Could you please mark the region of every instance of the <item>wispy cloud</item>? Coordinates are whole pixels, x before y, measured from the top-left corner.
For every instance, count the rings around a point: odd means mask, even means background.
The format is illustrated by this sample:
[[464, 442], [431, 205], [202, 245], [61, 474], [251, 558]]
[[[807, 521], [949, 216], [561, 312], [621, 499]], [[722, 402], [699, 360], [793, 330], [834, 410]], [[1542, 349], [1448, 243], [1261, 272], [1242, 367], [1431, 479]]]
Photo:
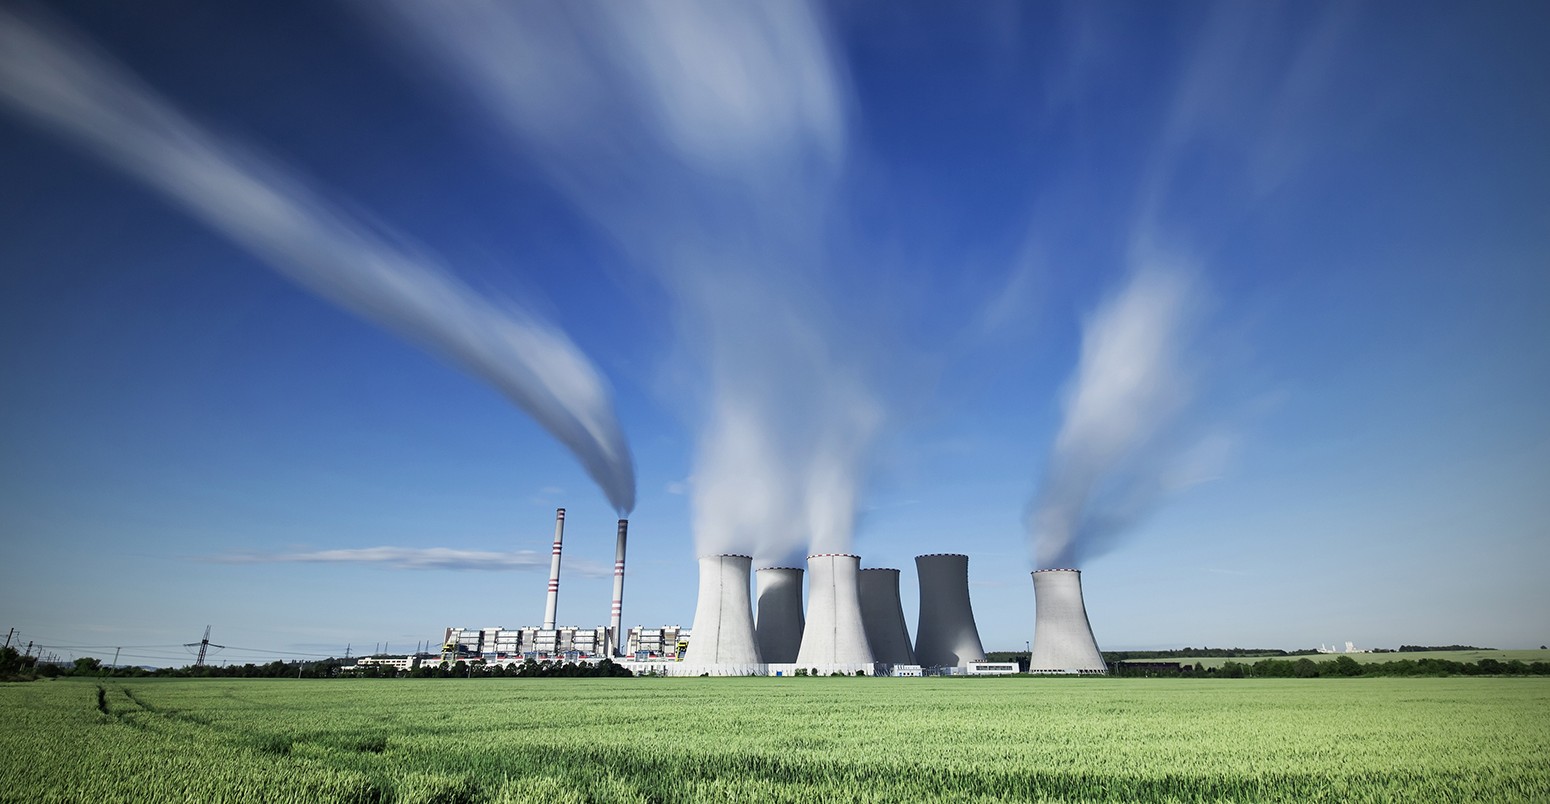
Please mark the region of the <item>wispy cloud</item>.
[[[201, 557], [197, 560], [214, 563], [231, 564], [316, 563], [364, 565], [399, 570], [512, 571], [548, 571], [551, 555], [532, 551], [483, 551], [446, 548], [410, 548], [382, 546], [380, 547], [265, 553], [237, 553]], [[566, 571], [587, 577], [600, 578], [610, 574], [605, 568], [590, 562], [573, 560], [566, 561]]]
[[498, 303], [474, 292], [427, 253], [404, 245], [404, 238], [349, 213], [342, 205], [331, 202], [294, 172], [198, 125], [119, 65], [54, 26], [0, 9], [0, 103], [69, 139], [158, 192], [196, 218], [266, 261], [278, 273], [324, 298], [417, 343], [496, 387], [569, 448], [622, 514], [634, 507], [634, 461], [614, 412], [607, 383], [566, 334], [514, 303]]

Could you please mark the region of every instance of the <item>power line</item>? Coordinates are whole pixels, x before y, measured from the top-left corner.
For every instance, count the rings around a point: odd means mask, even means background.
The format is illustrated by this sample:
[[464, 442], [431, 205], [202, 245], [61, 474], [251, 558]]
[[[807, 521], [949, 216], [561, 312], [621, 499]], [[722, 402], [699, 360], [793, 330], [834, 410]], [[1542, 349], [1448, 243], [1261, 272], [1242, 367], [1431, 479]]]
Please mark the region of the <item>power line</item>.
[[63, 649], [89, 649], [104, 650], [122, 648], [146, 649], [177, 648], [182, 647], [186, 644], [198, 644], [196, 643], [181, 643], [146, 645], [120, 645], [116, 644], [106, 645], [89, 645], [51, 643], [44, 647]]

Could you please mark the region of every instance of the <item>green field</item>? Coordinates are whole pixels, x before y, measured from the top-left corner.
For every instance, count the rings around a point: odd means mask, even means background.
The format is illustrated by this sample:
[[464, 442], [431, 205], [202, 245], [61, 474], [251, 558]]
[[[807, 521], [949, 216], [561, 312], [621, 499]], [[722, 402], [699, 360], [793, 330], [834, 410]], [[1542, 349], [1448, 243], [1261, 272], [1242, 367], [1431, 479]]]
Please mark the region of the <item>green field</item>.
[[1550, 678], [1375, 678], [1287, 680], [1007, 678], [981, 679], [792, 678], [786, 679], [68, 680], [0, 685], [0, 801], [26, 801], [546, 801], [678, 802], [769, 801], [1547, 801], [1550, 793]]
[[1218, 668], [1230, 660], [1242, 664], [1251, 664], [1266, 658], [1285, 659], [1294, 661], [1305, 658], [1315, 661], [1330, 661], [1345, 655], [1360, 663], [1367, 664], [1409, 660], [1436, 659], [1465, 663], [1477, 663], [1483, 659], [1494, 659], [1501, 662], [1520, 661], [1527, 663], [1538, 662], [1550, 662], [1550, 650], [1525, 650], [1422, 651], [1408, 652], [1333, 654], [1316, 654], [1293, 656], [1263, 656], [1141, 659], [1127, 660], [1134, 662], [1177, 662], [1191, 664], [1199, 663], [1206, 668]]

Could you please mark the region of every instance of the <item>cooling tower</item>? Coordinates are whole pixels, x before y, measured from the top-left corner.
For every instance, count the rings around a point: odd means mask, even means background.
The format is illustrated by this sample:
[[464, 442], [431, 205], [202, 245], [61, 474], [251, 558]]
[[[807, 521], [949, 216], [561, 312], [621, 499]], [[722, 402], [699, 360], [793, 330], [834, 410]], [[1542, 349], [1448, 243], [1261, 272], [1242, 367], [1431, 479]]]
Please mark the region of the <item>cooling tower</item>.
[[808, 557], [808, 578], [809, 588], [807, 617], [796, 661], [798, 665], [820, 666], [837, 665], [869, 665], [874, 662], [862, 621], [858, 581], [860, 557], [848, 554], [817, 554]]
[[749, 589], [752, 557], [744, 555], [715, 555], [700, 557], [699, 562], [700, 579], [698, 600], [692, 632], [683, 663], [721, 674], [740, 674], [759, 671], [760, 658], [756, 644]]
[[552, 547], [551, 569], [548, 584], [546, 604], [544, 618], [544, 629], [551, 629], [555, 627], [557, 612], [557, 602], [561, 562], [561, 556], [563, 533], [565, 521], [565, 508], [558, 508], [557, 513], [555, 535]]
[[1085, 610], [1081, 587], [1080, 571], [1073, 569], [1046, 569], [1032, 572], [1035, 595], [1036, 617], [1029, 672], [1053, 674], [1107, 674], [1107, 668], [1097, 646]]
[[915, 647], [916, 663], [926, 667], [966, 667], [968, 662], [982, 660], [985, 655], [972, 612], [968, 589], [968, 556], [960, 554], [930, 554], [916, 557], [920, 596], [920, 605]]
[[760, 568], [755, 572], [756, 616], [756, 635], [760, 656], [766, 663], [790, 663], [796, 661], [804, 630], [802, 594], [803, 569], [790, 567]]
[[876, 661], [891, 664], [915, 664], [915, 657], [902, 610], [899, 588], [900, 571], [896, 569], [868, 568], [859, 572], [859, 587], [862, 619], [869, 646]]
[[627, 530], [628, 521], [620, 518], [617, 526], [616, 549], [616, 558], [614, 569], [613, 597], [611, 607], [610, 629], [609, 633], [611, 641], [609, 655], [618, 656], [622, 654], [623, 645], [622, 636], [622, 601], [624, 582]]

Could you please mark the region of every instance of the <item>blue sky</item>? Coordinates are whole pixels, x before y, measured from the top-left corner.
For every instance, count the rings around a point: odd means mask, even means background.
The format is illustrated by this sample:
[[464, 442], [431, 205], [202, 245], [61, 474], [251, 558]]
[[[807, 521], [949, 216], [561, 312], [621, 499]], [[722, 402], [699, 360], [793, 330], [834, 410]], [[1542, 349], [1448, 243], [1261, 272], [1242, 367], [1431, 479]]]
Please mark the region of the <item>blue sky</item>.
[[[608, 454], [610, 420], [629, 444], [635, 481], [625, 619], [629, 624], [691, 624], [697, 551], [729, 549], [783, 564], [811, 549], [853, 549], [867, 566], [902, 566], [906, 619], [915, 621], [914, 554], [968, 552], [976, 615], [988, 649], [1020, 649], [1033, 632], [1031, 527], [1048, 555], [1080, 561], [1093, 628], [1103, 647], [1461, 643], [1523, 648], [1549, 642], [1550, 460], [1550, 120], [1543, 6], [1184, 4], [1146, 6], [843, 4], [462, 7], [398, 0], [384, 4], [116, 7], [81, 2], [20, 6], [3, 30], [45, 31], [64, 64], [92, 64], [117, 118], [62, 103], [78, 72], [25, 96], [49, 64], [12, 58], [0, 75], [0, 625], [51, 645], [167, 645], [194, 640], [208, 623], [232, 660], [438, 640], [444, 625], [527, 625], [540, 619], [554, 507], [569, 510], [560, 620], [589, 626], [607, 619], [615, 507], [556, 432]], [[325, 278], [375, 263], [402, 264], [471, 307], [516, 343], [482, 375], [384, 297]], [[385, 558], [436, 549], [512, 555], [467, 557], [500, 570], [408, 568]], [[264, 228], [255, 187], [268, 188], [310, 223]], [[589, 376], [612, 393], [571, 420], [555, 410]], [[124, 145], [141, 122], [179, 147]], [[143, 648], [145, 663], [167, 663], [180, 649]]]

